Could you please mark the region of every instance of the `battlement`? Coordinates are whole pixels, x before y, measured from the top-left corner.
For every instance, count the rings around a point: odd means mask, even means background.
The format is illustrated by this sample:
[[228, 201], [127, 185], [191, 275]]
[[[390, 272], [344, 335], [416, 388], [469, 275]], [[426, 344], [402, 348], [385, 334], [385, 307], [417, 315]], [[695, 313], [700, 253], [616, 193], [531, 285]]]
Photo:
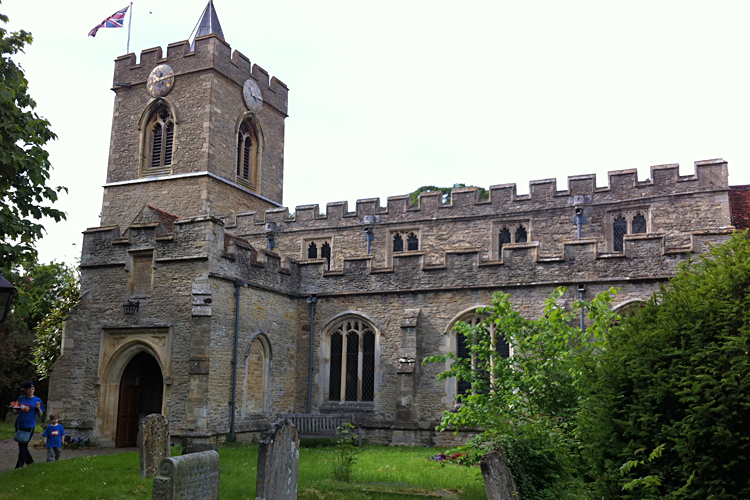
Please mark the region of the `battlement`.
[[138, 62], [134, 53], [121, 56], [116, 59], [113, 84], [124, 83], [132, 85], [145, 84], [147, 78], [152, 69], [159, 64], [167, 64], [174, 70], [176, 79], [175, 85], [179, 85], [180, 75], [213, 69], [236, 83], [241, 87], [248, 78], [256, 80], [263, 94], [264, 103], [273, 107], [285, 116], [288, 112], [288, 87], [280, 80], [275, 77], [269, 77], [269, 73], [256, 64], [252, 65], [250, 59], [235, 49], [233, 53], [230, 45], [216, 34], [196, 38], [193, 52], [190, 48], [190, 44], [187, 40], [170, 44], [167, 48], [167, 56], [163, 57], [162, 47], [158, 47], [142, 50]]
[[569, 209], [571, 205], [570, 198], [579, 195], [591, 198], [590, 205], [596, 206], [646, 202], [650, 197], [685, 195], [728, 190], [728, 164], [722, 159], [695, 162], [693, 175], [679, 175], [679, 164], [652, 166], [650, 179], [638, 180], [636, 169], [632, 169], [608, 172], [608, 186], [596, 187], [596, 174], [569, 176], [567, 189], [558, 191], [556, 179], [537, 180], [529, 182], [529, 194], [518, 195], [516, 184], [493, 185], [489, 189], [489, 199], [480, 199], [477, 188], [453, 189], [450, 203], [444, 203], [441, 191], [420, 193], [417, 206], [411, 206], [409, 195], [388, 197], [386, 206], [382, 208], [380, 198], [361, 199], [357, 201], [354, 211], [350, 211], [347, 201], [327, 203], [325, 214], [321, 214], [320, 206], [316, 204], [297, 206], [292, 217], [288, 208], [269, 209], [265, 213], [255, 212], [240, 213], [226, 223], [238, 234], [246, 235], [259, 233], [266, 222], [274, 222], [290, 229], [311, 229], [338, 226], [359, 225], [362, 215], [377, 215], [390, 222], [403, 222], [461, 216], [494, 216], [509, 213], [517, 216], [526, 211]]
[[690, 235], [690, 245], [678, 250], [668, 250], [663, 234], [626, 235], [624, 252], [615, 254], [601, 253], [595, 240], [571, 240], [563, 242], [562, 252], [555, 256], [540, 257], [537, 244], [509, 244], [503, 248], [501, 259], [484, 262], [478, 249], [445, 252], [442, 266], [427, 264], [423, 251], [393, 256], [392, 267], [377, 268], [371, 255], [361, 255], [344, 259], [343, 270], [329, 271], [323, 258], [302, 263], [292, 259], [284, 259], [276, 253], [256, 250], [248, 241], [225, 232], [223, 223], [215, 217], [206, 216], [175, 221], [173, 233], [165, 236], [158, 231], [159, 223], [138, 223], [127, 228], [128, 237], [120, 237], [117, 227], [96, 228], [85, 231], [81, 265], [83, 270], [103, 266], [128, 266], [128, 252], [154, 250], [154, 262], [159, 265], [198, 260], [207, 261], [208, 270], [214, 275], [235, 277], [265, 288], [294, 296], [338, 294], [357, 294], [382, 291], [439, 290], [462, 288], [490, 288], [605, 281], [611, 283], [639, 280], [664, 280], [674, 276], [677, 265], [691, 254], [702, 254], [731, 237], [731, 229], [695, 232]]

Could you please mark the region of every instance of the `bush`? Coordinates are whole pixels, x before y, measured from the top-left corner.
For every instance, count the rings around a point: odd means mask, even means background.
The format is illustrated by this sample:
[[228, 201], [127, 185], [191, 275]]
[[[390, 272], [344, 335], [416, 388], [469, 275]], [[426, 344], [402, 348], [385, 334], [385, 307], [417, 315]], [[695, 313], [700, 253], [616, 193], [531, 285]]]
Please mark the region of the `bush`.
[[[599, 357], [600, 365], [587, 377], [588, 392], [580, 422], [586, 457], [592, 469], [599, 495], [609, 498], [645, 499], [670, 497], [681, 488], [680, 499], [725, 500], [750, 497], [750, 385], [750, 241], [745, 233], [736, 233], [728, 243], [713, 249], [707, 255], [685, 263], [674, 278], [641, 310], [610, 331], [608, 349]], [[631, 481], [620, 477], [619, 468], [643, 450], [654, 450], [664, 444], [660, 458], [639, 463], [639, 475], [660, 478], [660, 484], [653, 487], [622, 491], [622, 486]]]

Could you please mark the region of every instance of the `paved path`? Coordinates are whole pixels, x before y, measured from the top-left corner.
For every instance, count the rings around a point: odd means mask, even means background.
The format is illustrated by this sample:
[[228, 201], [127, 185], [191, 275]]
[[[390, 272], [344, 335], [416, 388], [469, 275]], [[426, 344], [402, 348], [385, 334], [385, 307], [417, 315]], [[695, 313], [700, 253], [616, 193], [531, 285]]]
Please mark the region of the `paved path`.
[[[18, 454], [18, 445], [11, 439], [0, 441], [0, 474], [14, 469]], [[104, 455], [128, 452], [137, 452], [139, 448], [95, 448], [91, 449], [63, 449], [61, 460], [85, 456]], [[46, 461], [46, 450], [32, 448], [31, 453], [37, 463]]]

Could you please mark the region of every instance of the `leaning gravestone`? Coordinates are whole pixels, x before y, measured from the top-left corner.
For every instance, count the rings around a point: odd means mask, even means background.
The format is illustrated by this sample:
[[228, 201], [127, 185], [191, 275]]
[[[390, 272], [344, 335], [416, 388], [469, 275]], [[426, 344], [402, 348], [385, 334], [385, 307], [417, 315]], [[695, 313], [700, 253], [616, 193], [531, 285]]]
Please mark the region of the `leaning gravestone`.
[[520, 494], [516, 487], [510, 470], [507, 465], [505, 458], [502, 454], [496, 451], [490, 451], [481, 458], [480, 465], [485, 484], [486, 491], [488, 500], [521, 500]]
[[140, 458], [141, 478], [148, 478], [154, 477], [161, 460], [171, 455], [169, 429], [168, 421], [166, 417], [160, 414], [150, 414], [141, 421], [141, 435]]
[[154, 479], [152, 500], [219, 500], [219, 488], [220, 472], [218, 451], [204, 451], [176, 457], [166, 458], [162, 460], [158, 469], [158, 474]]
[[285, 419], [279, 422], [274, 423], [264, 435], [259, 444], [256, 495], [256, 500], [296, 500], [297, 496], [298, 463], [299, 459], [299, 434], [291, 421]]

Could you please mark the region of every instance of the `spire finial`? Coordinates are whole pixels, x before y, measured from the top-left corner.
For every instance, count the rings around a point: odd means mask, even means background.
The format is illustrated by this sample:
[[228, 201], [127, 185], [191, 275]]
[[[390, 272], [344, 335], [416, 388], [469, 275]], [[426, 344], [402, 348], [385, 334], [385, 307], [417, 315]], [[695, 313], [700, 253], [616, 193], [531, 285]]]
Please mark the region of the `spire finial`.
[[191, 50], [194, 50], [194, 44], [197, 37], [213, 34], [217, 35], [223, 39], [224, 35], [212, 0], [209, 0], [197, 24], [189, 38], [190, 46]]

